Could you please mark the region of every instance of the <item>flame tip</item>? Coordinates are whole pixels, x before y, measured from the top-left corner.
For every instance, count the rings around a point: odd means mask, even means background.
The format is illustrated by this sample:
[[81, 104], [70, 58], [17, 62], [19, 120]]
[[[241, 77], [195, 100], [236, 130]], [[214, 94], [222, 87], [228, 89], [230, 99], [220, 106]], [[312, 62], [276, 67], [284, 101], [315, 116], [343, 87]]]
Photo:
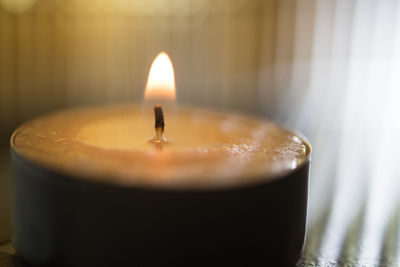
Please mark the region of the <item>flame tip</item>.
[[169, 56], [165, 51], [161, 51], [154, 59], [150, 69], [146, 86], [145, 95], [145, 100], [153, 99], [168, 100], [175, 100], [175, 81], [173, 65], [171, 60]]

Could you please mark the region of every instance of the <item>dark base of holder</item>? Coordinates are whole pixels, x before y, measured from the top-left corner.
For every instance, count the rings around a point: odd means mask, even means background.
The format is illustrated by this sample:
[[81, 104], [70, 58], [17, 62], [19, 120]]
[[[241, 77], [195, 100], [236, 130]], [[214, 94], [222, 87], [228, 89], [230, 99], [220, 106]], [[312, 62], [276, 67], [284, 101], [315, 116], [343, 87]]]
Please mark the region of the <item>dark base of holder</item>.
[[305, 235], [309, 162], [285, 177], [268, 183], [221, 190], [200, 191], [140, 188], [136, 187], [121, 187], [84, 181], [46, 170], [28, 161], [12, 150], [14, 185], [13, 242], [18, 254], [31, 264], [39, 266], [216, 266], [293, 266], [300, 257]]

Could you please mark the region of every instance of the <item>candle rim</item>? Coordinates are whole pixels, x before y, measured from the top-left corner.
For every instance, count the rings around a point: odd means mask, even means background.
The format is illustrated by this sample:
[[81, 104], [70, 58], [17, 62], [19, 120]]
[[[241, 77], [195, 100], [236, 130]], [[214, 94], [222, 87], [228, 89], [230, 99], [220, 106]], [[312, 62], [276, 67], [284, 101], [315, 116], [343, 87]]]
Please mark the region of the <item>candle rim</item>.
[[175, 183], [171, 184], [149, 183], [126, 183], [112, 182], [108, 179], [100, 180], [91, 180], [85, 175], [80, 175], [76, 173], [62, 170], [62, 169], [52, 166], [43, 166], [38, 162], [22, 155], [12, 147], [11, 151], [11, 155], [21, 162], [33, 172], [40, 172], [50, 174], [50, 176], [45, 175], [41, 178], [56, 177], [58, 179], [70, 182], [83, 183], [91, 184], [101, 186], [109, 186], [117, 188], [134, 188], [148, 191], [171, 192], [186, 192], [217, 192], [243, 190], [250, 188], [266, 185], [270, 185], [278, 183], [286, 179], [291, 179], [295, 173], [299, 172], [310, 164], [311, 160], [310, 156], [300, 164], [293, 169], [288, 169], [277, 174], [274, 174], [270, 176], [265, 176], [265, 174], [258, 174], [254, 175], [254, 179], [250, 179], [245, 182], [239, 182], [223, 184], [206, 184], [193, 186], [186, 184], [179, 184]]
[[[40, 166], [42, 168], [47, 170], [61, 173], [64, 175], [74, 178], [86, 180], [90, 182], [125, 186], [141, 187], [148, 188], [146, 187], [174, 188], [181, 188], [186, 190], [190, 188], [195, 189], [205, 189], [209, 190], [213, 188], [217, 189], [221, 187], [223, 188], [241, 186], [262, 183], [269, 183], [273, 181], [278, 181], [294, 172], [302, 168], [311, 161], [312, 148], [306, 137], [298, 132], [290, 130], [274, 122], [268, 121], [280, 129], [296, 136], [300, 139], [307, 149], [305, 158], [293, 169], [286, 169], [277, 173], [269, 173], [261, 172], [257, 174], [246, 174], [246, 177], [249, 177], [248, 181], [244, 182], [241, 181], [233, 183], [222, 183], [202, 184], [204, 185], [196, 184], [196, 185], [173, 183], [169, 184], [145, 183], [135, 180], [131, 183], [124, 183], [122, 179], [114, 180], [108, 179], [92, 180], [90, 176], [98, 176], [99, 173], [82, 172], [82, 170], [77, 171], [69, 167], [62, 168], [59, 166], [54, 166], [36, 159], [19, 150], [15, 143], [15, 138], [24, 127], [38, 119], [49, 116], [70, 111], [76, 111], [81, 112], [88, 109], [98, 108], [102, 109], [106, 106], [86, 106], [76, 109], [77, 108], [66, 109], [41, 116], [28, 121], [19, 126], [12, 134], [10, 141], [11, 150], [15, 152], [15, 154], [27, 159], [29, 161]], [[263, 117], [253, 115], [249, 116], [234, 112], [230, 115], [236, 115], [242, 117], [258, 120], [267, 121]], [[216, 112], [220, 114], [227, 114], [210, 108], [206, 110], [197, 108], [196, 109], [190, 108], [194, 110], [210, 112]], [[120, 105], [109, 105], [109, 107], [120, 107]], [[107, 178], [111, 174], [105, 174], [103, 178]], [[130, 104], [126, 107], [131, 107], [134, 105]], [[193, 178], [197, 176], [192, 175], [189, 177]]]

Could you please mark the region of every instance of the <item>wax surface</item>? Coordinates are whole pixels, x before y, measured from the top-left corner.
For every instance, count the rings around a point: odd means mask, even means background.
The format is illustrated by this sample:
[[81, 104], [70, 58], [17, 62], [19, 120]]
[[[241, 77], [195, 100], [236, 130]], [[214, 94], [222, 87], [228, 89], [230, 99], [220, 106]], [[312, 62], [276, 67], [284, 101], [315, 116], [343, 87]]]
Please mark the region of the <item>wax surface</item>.
[[67, 110], [36, 119], [26, 123], [17, 129], [12, 137], [11, 144], [16, 151], [30, 160], [46, 168], [57, 170], [78, 178], [125, 185], [161, 186], [205, 188], [256, 182], [263, 180], [276, 179], [300, 166], [309, 159], [310, 147], [303, 139], [271, 122], [234, 114], [228, 114], [188, 108], [172, 109], [164, 109], [165, 121], [165, 135], [169, 142], [161, 146], [156, 146], [149, 141], [154, 133], [154, 117], [151, 109], [131, 105]]

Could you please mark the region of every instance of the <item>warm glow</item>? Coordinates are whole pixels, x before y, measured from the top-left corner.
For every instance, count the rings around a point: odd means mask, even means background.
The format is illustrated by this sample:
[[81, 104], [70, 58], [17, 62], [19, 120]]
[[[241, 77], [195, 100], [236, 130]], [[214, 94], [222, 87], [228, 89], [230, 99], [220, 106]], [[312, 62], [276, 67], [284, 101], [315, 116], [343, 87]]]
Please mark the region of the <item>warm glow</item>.
[[175, 79], [173, 66], [171, 61], [167, 53], [161, 51], [157, 56], [153, 62], [150, 70], [146, 86], [145, 93], [145, 100], [158, 100], [162, 101], [171, 100], [175, 100]]

